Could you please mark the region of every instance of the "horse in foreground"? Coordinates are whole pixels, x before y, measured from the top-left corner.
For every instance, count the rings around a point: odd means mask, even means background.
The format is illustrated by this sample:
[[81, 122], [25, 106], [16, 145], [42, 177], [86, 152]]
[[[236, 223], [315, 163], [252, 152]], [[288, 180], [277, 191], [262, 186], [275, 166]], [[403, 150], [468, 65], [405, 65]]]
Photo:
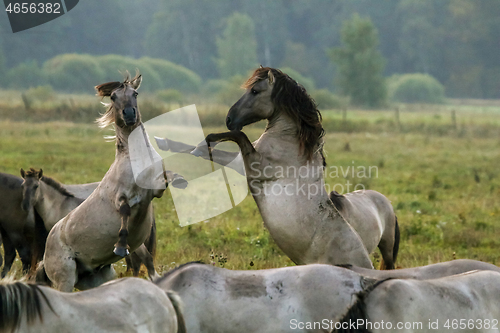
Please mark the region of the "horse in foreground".
[[0, 332], [48, 333], [61, 332], [83, 333], [96, 332], [135, 332], [166, 333], [185, 332], [184, 322], [179, 301], [176, 295], [169, 292], [165, 292], [151, 283], [142, 279], [134, 278], [125, 278], [112, 281], [94, 289], [75, 293], [65, 293], [46, 287], [21, 282], [7, 283], [1, 282], [0, 288]]
[[499, 322], [500, 314], [500, 273], [491, 271], [474, 271], [466, 273], [437, 279], [425, 280], [399, 279], [382, 280], [378, 283], [373, 284], [357, 295], [357, 301], [337, 325], [333, 332], [371, 332], [375, 333], [388, 332], [498, 332], [500, 328]]
[[213, 332], [224, 333], [243, 332], [268, 333], [291, 332], [323, 332], [323, 330], [310, 330], [300, 327], [300, 323], [339, 320], [352, 303], [352, 297], [364, 289], [375, 280], [365, 278], [356, 273], [346, 269], [329, 265], [318, 264], [271, 269], [243, 271], [225, 269], [199, 263], [187, 263], [167, 273], [154, 283], [164, 290], [171, 290], [178, 294], [184, 305], [183, 313], [186, 323], [188, 332]]
[[[9, 272], [15, 259], [17, 251], [22, 262], [23, 271], [27, 271], [31, 268], [32, 252], [32, 246], [35, 233], [35, 212], [27, 206], [23, 205], [23, 190], [21, 186], [23, 179], [9, 174], [0, 173], [0, 234], [3, 242], [4, 254], [4, 265], [1, 274], [2, 279]], [[2, 260], [0, 260], [1, 267]]]
[[[77, 207], [99, 186], [99, 182], [77, 185], [64, 185], [53, 179], [43, 174], [43, 169], [37, 170], [32, 169], [25, 171], [21, 168], [21, 175], [24, 180], [22, 184], [23, 192], [23, 200], [22, 205], [35, 210], [42, 219], [36, 221], [35, 226], [37, 231], [35, 235], [35, 247], [37, 252], [36, 257], [42, 257], [45, 249], [47, 235], [56, 223]], [[138, 276], [141, 263], [144, 263], [148, 271], [148, 275], [152, 279], [159, 277], [154, 266], [154, 256], [156, 249], [156, 226], [154, 218], [154, 212], [149, 215], [153, 217], [151, 231], [145, 243], [136, 250], [126, 257], [128, 269], [132, 269], [134, 276]], [[149, 209], [153, 210], [153, 205], [150, 205]], [[38, 224], [43, 219], [43, 225]]]
[[[145, 241], [151, 229], [153, 218], [150, 207], [152, 199], [161, 197], [165, 189], [165, 185], [154, 190], [139, 187], [135, 181], [128, 146], [128, 137], [135, 128], [142, 126], [141, 117], [137, 104], [137, 91], [142, 79], [140, 75], [132, 79], [127, 78], [124, 82], [109, 82], [96, 87], [98, 95], [103, 97], [110, 96], [111, 102], [107, 110], [98, 121], [102, 128], [114, 123], [116, 149], [115, 160], [95, 191], [83, 203], [73, 210], [53, 227], [48, 236], [44, 258], [44, 267], [40, 268], [37, 277], [43, 276], [43, 270], [58, 290], [70, 292], [75, 287], [81, 290], [92, 288], [114, 278], [115, 274], [111, 264], [139, 248]], [[165, 183], [165, 173], [155, 174], [155, 168], [149, 168], [140, 175], [150, 180]]]
[[475, 270], [484, 270], [500, 272], [500, 267], [492, 264], [475, 260], [465, 259], [458, 259], [451, 261], [438, 263], [424, 266], [400, 269], [383, 271], [367, 269], [351, 265], [342, 265], [340, 266], [351, 270], [365, 277], [381, 280], [390, 278], [423, 280], [432, 279], [455, 275]]
[[[297, 264], [323, 263], [332, 264], [352, 264], [362, 267], [373, 268], [369, 255], [378, 245], [383, 259], [382, 268], [393, 269], [399, 246], [399, 229], [392, 206], [386, 197], [375, 191], [357, 191], [335, 199], [334, 205], [325, 189], [323, 174], [325, 163], [323, 152], [323, 129], [321, 125], [321, 115], [314, 102], [303, 87], [287, 75], [276, 69], [261, 67], [254, 72], [244, 85], [246, 92], [229, 110], [225, 123], [230, 132], [208, 135], [205, 141], [194, 147], [167, 139], [156, 138], [159, 147], [177, 152], [188, 152], [206, 159], [212, 159], [219, 164], [227, 165], [239, 157], [239, 153], [231, 153], [212, 149], [218, 142], [231, 141], [238, 143], [244, 162], [248, 185], [266, 226], [278, 246]], [[257, 141], [251, 143], [241, 129], [245, 126], [264, 119], [269, 121], [265, 131]]]

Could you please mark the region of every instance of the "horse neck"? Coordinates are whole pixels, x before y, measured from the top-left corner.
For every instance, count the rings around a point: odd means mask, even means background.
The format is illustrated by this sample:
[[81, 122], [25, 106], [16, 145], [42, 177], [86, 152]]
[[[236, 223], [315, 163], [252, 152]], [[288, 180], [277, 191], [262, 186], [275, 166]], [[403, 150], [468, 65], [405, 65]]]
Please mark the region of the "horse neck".
[[287, 115], [282, 112], [274, 116], [272, 116], [268, 119], [268, 123], [264, 132], [266, 134], [272, 136], [280, 137], [285, 136], [292, 136], [296, 137], [299, 129], [297, 124]]
[[39, 198], [35, 206], [37, 211], [47, 225], [52, 225], [58, 222], [61, 218], [65, 216], [72, 210], [81, 203], [81, 199], [73, 197], [68, 197], [44, 182], [40, 180], [39, 193]]

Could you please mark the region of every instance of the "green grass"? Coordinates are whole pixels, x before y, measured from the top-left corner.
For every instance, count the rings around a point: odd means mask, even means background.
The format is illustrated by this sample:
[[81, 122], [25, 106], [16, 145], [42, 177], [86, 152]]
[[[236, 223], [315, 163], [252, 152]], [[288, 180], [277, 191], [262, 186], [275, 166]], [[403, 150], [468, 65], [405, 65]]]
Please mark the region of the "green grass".
[[[456, 107], [458, 128], [451, 128], [450, 106], [430, 107], [419, 110], [400, 109], [401, 128], [395, 127], [393, 110], [379, 111], [350, 110], [347, 114], [348, 131], [339, 111], [323, 111], [327, 133], [325, 147], [329, 167], [372, 167], [377, 169], [377, 177], [368, 178], [353, 174], [325, 179], [328, 185], [362, 184], [366, 188], [381, 192], [391, 200], [399, 220], [402, 235], [398, 267], [409, 267], [460, 258], [470, 258], [500, 264], [499, 218], [500, 214], [500, 148], [499, 108]], [[154, 201], [158, 232], [157, 269], [161, 272], [188, 261], [201, 260], [232, 269], [258, 269], [294, 265], [274, 243], [266, 229], [253, 199], [249, 196], [235, 208], [209, 220], [186, 227], [180, 227], [168, 190], [163, 198]], [[60, 122], [32, 123], [0, 120], [0, 171], [18, 175], [20, 168], [44, 168], [44, 173], [66, 183], [84, 183], [100, 180], [114, 159], [114, 143], [105, 142], [102, 136], [110, 131], [100, 131], [95, 124]], [[199, 107], [202, 123], [210, 112], [215, 119], [204, 123], [210, 125], [224, 116], [223, 107], [219, 106]], [[246, 131], [253, 140], [262, 133], [263, 124], [255, 124]], [[223, 127], [207, 127], [204, 132], [223, 131]], [[123, 262], [119, 262], [116, 269], [123, 274]], [[375, 263], [380, 259], [377, 253], [372, 256]]]

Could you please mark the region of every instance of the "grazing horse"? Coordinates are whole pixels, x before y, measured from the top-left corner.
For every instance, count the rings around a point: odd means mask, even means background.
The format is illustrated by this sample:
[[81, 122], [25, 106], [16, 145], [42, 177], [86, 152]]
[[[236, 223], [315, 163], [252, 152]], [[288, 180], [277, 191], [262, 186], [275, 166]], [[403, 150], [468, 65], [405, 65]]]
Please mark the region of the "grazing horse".
[[499, 322], [500, 314], [500, 273], [491, 271], [474, 271], [466, 273], [437, 279], [425, 280], [399, 279], [382, 280], [378, 283], [373, 284], [357, 295], [358, 300], [347, 312], [341, 321], [337, 324], [333, 332], [404, 332], [498, 332], [500, 328]]
[[1, 275], [3, 279], [10, 270], [16, 256], [16, 249], [22, 262], [23, 271], [28, 271], [31, 265], [32, 249], [31, 249], [33, 242], [35, 222], [35, 213], [30, 207], [22, 205], [23, 199], [23, 194], [21, 185], [23, 181], [21, 178], [8, 174], [0, 173], [0, 232], [3, 243], [5, 260]]
[[420, 280], [434, 279], [463, 273], [475, 270], [486, 270], [500, 272], [500, 267], [492, 264], [475, 260], [465, 259], [459, 259], [455, 260], [423, 266], [385, 271], [373, 270], [350, 265], [341, 265], [341, 267], [347, 268], [363, 276], [379, 280], [390, 278], [408, 278]]
[[[381, 194], [372, 190], [354, 192], [344, 196], [329, 196], [325, 189], [323, 174], [325, 165], [323, 153], [323, 129], [321, 125], [321, 115], [314, 102], [303, 87], [287, 75], [276, 69], [261, 67], [254, 72], [244, 85], [246, 92], [229, 110], [225, 123], [230, 132], [208, 135], [205, 141], [194, 147], [167, 139], [156, 139], [160, 148], [183, 152], [191, 150], [191, 154], [210, 160], [213, 155], [216, 162], [225, 166], [238, 157], [238, 153], [222, 152], [213, 148], [218, 142], [231, 141], [238, 143], [244, 163], [248, 185], [266, 226], [277, 245], [297, 264], [325, 263], [332, 264], [352, 264], [363, 267], [373, 268], [369, 255], [378, 245], [383, 258], [382, 268], [393, 269], [399, 246], [399, 230], [395, 214], [389, 200]], [[265, 131], [257, 141], [251, 143], [241, 129], [245, 126], [264, 119], [269, 121]]]
[[170, 292], [165, 292], [150, 282], [136, 278], [125, 278], [112, 281], [94, 289], [75, 293], [64, 293], [51, 288], [18, 282], [0, 285], [0, 332], [6, 332], [47, 333], [60, 332], [86, 333], [91, 332], [136, 332], [165, 333], [186, 332], [180, 302], [175, 294]]
[[[21, 175], [24, 180], [22, 184], [23, 190], [23, 205], [33, 207], [43, 220], [44, 226], [39, 226], [35, 223], [37, 230], [35, 236], [36, 248], [42, 257], [45, 249], [47, 234], [57, 222], [82, 203], [98, 186], [100, 182], [78, 185], [70, 185], [66, 186], [49, 177], [43, 175], [42, 168], [38, 171], [32, 168], [27, 171], [21, 170]], [[148, 271], [148, 275], [152, 279], [159, 277], [154, 266], [154, 256], [156, 249], [156, 225], [154, 219], [154, 214], [152, 211], [153, 221], [151, 231], [146, 242], [130, 255], [126, 257], [128, 269], [132, 269], [134, 276], [138, 276], [141, 263], [144, 263]], [[68, 191], [68, 189], [74, 190], [77, 195], [72, 192]], [[153, 205], [150, 205], [150, 209], [153, 210]]]
[[[346, 269], [329, 265], [316, 264], [272, 269], [241, 271], [225, 269], [199, 263], [188, 263], [168, 272], [154, 283], [166, 291], [171, 290], [179, 296], [184, 306], [183, 314], [186, 322], [188, 332], [214, 332], [223, 333], [244, 332], [248, 333], [311, 332], [325, 332], [322, 328], [328, 321], [340, 319], [352, 303], [352, 297], [365, 288], [375, 280], [365, 278], [356, 273]], [[314, 323], [315, 329], [307, 328], [303, 323]]]
[[[115, 274], [111, 264], [135, 250], [144, 243], [151, 229], [153, 218], [150, 206], [153, 198], [162, 196], [166, 186], [153, 190], [139, 187], [135, 181], [128, 146], [129, 135], [135, 128], [142, 126], [141, 117], [137, 104], [137, 92], [143, 77], [139, 75], [132, 79], [126, 78], [124, 82], [109, 82], [96, 87], [98, 96], [109, 96], [111, 101], [107, 110], [98, 121], [102, 128], [114, 123], [116, 148], [115, 160], [96, 189], [87, 199], [56, 224], [48, 234], [43, 265], [37, 273], [37, 278], [44, 277], [44, 272], [57, 289], [70, 292], [75, 287], [81, 290], [94, 287], [114, 278]], [[154, 168], [149, 168], [140, 175], [152, 181], [165, 182], [164, 173], [156, 174]]]

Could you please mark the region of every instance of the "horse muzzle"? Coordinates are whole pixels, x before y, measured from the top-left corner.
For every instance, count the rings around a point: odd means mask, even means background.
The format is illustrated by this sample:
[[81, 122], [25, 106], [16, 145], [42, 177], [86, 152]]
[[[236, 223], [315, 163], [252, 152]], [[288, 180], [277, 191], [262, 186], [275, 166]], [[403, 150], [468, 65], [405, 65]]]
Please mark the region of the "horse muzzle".
[[136, 108], [134, 107], [128, 107], [123, 110], [123, 117], [124, 121], [127, 126], [130, 126], [135, 124], [137, 120], [137, 115]]

